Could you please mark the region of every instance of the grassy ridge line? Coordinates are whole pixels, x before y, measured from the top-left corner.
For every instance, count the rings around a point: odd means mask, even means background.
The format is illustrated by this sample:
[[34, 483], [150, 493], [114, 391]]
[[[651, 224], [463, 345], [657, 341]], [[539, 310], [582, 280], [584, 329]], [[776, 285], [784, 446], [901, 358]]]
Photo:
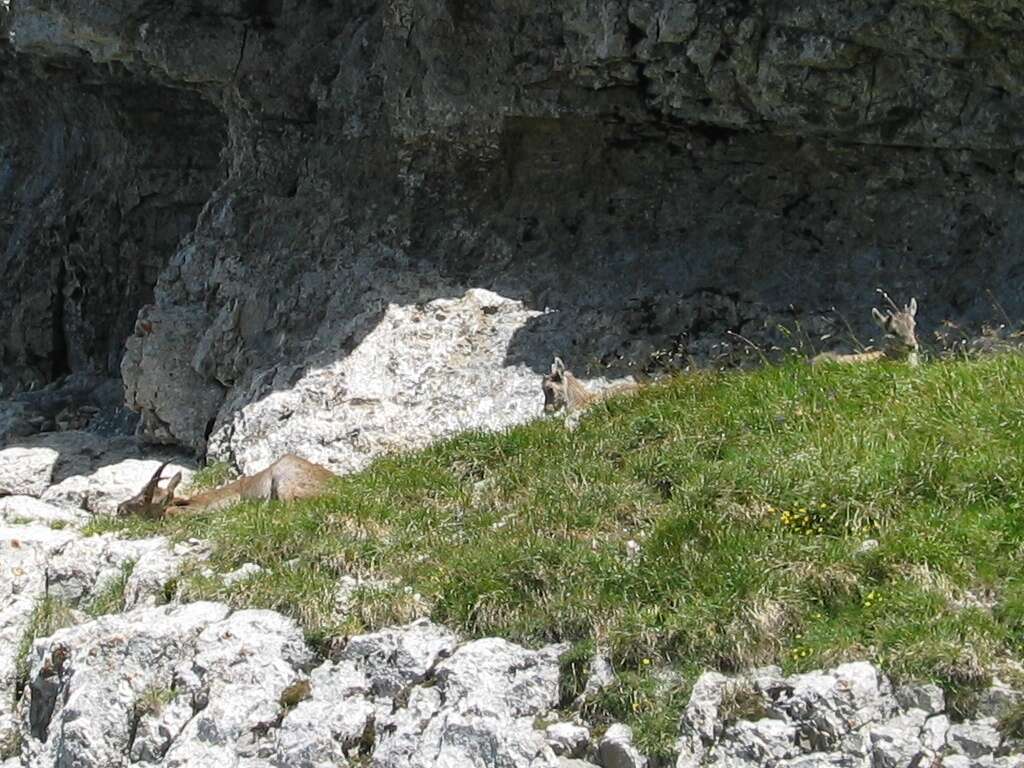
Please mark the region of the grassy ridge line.
[[[631, 721], [643, 747], [655, 754], [669, 750], [688, 683], [702, 667], [729, 671], [772, 662], [799, 671], [860, 657], [878, 661], [895, 677], [935, 680], [960, 698], [985, 682], [991, 665], [1024, 651], [1024, 356], [1004, 355], [975, 361], [940, 362], [913, 369], [899, 365], [810, 367], [798, 362], [746, 373], [703, 373], [680, 377], [594, 408], [573, 433], [556, 420], [542, 420], [499, 434], [467, 433], [418, 453], [380, 459], [364, 472], [342, 479], [332, 494], [306, 504], [243, 504], [227, 512], [157, 523], [100, 521], [93, 528], [204, 537], [214, 542], [214, 567], [225, 571], [250, 560], [265, 567], [264, 574], [230, 588], [197, 577], [189, 583], [193, 595], [276, 609], [299, 618], [314, 641], [429, 614], [470, 636], [500, 635], [524, 642], [576, 642], [572, 672], [595, 645], [610, 651], [620, 677], [619, 686], [588, 705], [593, 718]], [[337, 582], [343, 574], [392, 577], [396, 582], [357, 590], [347, 613], [337, 611]]]

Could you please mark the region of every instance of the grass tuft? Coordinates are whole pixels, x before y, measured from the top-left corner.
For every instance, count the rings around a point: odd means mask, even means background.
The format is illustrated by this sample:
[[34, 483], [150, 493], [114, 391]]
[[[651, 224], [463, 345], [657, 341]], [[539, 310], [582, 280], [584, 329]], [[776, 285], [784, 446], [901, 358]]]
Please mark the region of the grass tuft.
[[93, 597], [84, 609], [87, 614], [94, 618], [108, 614], [120, 612], [124, 609], [126, 587], [135, 566], [134, 561], [127, 561], [122, 564], [120, 573], [115, 577], [107, 582]]
[[[792, 673], [864, 657], [880, 664], [897, 680], [936, 681], [967, 707], [995, 662], [1022, 652], [1024, 617], [1024, 356], [1006, 354], [976, 360], [940, 361], [917, 368], [889, 364], [814, 367], [798, 361], [745, 373], [696, 373], [653, 385], [634, 397], [608, 400], [589, 411], [572, 433], [557, 419], [542, 420], [497, 434], [466, 433], [417, 453], [381, 458], [364, 472], [344, 478], [323, 498], [291, 504], [245, 503], [221, 512], [155, 522], [130, 520], [93, 522], [93, 529], [204, 538], [213, 542], [213, 568], [225, 572], [254, 561], [265, 571], [228, 589], [217, 580], [194, 577], [182, 586], [187, 595], [275, 609], [297, 618], [315, 643], [427, 614], [469, 636], [500, 635], [525, 643], [564, 641], [575, 645], [563, 698], [580, 690], [589, 648], [607, 649], [619, 677], [617, 685], [586, 705], [596, 721], [626, 720], [651, 754], [668, 754], [688, 685], [702, 668], [730, 671], [773, 663]], [[338, 582], [346, 574], [377, 585], [339, 599]], [[665, 669], [683, 673], [682, 683], [665, 683]]]
[[140, 718], [144, 716], [158, 716], [164, 708], [177, 698], [179, 691], [172, 686], [165, 686], [154, 684], [144, 689], [135, 701], [134, 710], [136, 718]]

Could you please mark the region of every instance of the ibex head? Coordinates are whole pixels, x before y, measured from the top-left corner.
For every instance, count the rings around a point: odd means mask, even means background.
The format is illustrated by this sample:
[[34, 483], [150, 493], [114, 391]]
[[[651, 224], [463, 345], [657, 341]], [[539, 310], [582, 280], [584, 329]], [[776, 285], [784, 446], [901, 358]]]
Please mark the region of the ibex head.
[[174, 503], [174, 492], [183, 477], [179, 471], [170, 480], [165, 488], [161, 489], [159, 483], [162, 474], [169, 462], [164, 462], [157, 470], [139, 494], [119, 504], [117, 510], [118, 516], [138, 515], [143, 517], [156, 518], [163, 515], [167, 507]]
[[918, 352], [919, 346], [916, 336], [915, 321], [917, 309], [917, 303], [915, 298], [911, 298], [909, 303], [901, 309], [886, 296], [892, 307], [892, 311], [881, 312], [877, 309], [872, 308], [872, 315], [875, 321], [885, 332], [886, 345], [890, 354], [906, 357], [914, 355]]
[[566, 379], [567, 375], [572, 376], [566, 370], [564, 363], [560, 357], [555, 356], [550, 373], [544, 376], [542, 382], [542, 387], [544, 395], [544, 413], [553, 413], [568, 406]]

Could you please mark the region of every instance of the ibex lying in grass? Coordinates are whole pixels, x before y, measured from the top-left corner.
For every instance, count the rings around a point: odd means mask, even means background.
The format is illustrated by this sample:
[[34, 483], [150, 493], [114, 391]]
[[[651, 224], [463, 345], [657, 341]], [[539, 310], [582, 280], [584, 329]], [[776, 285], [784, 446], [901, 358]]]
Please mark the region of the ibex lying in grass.
[[545, 400], [544, 405], [544, 413], [554, 413], [564, 409], [566, 413], [566, 424], [571, 428], [575, 427], [582, 412], [589, 406], [610, 396], [636, 392], [640, 385], [633, 383], [624, 383], [594, 392], [588, 390], [565, 366], [561, 358], [555, 356], [550, 373], [543, 377], [542, 386]]
[[875, 321], [885, 333], [883, 349], [853, 354], [843, 354], [832, 352], [821, 353], [812, 359], [811, 363], [833, 362], [847, 364], [853, 364], [883, 359], [902, 360], [913, 366], [919, 365], [919, 346], [916, 336], [915, 321], [917, 309], [916, 298], [911, 298], [909, 304], [901, 309], [889, 299], [893, 311], [880, 312], [877, 308], [872, 308], [872, 315]]
[[336, 476], [327, 469], [292, 454], [287, 454], [265, 469], [251, 476], [245, 476], [223, 487], [199, 493], [186, 498], [175, 498], [174, 493], [182, 478], [181, 473], [176, 473], [164, 488], [158, 487], [166, 463], [162, 464], [138, 495], [118, 505], [118, 515], [137, 515], [152, 518], [198, 511], [209, 511], [220, 509], [243, 500], [279, 500], [288, 501], [320, 495]]

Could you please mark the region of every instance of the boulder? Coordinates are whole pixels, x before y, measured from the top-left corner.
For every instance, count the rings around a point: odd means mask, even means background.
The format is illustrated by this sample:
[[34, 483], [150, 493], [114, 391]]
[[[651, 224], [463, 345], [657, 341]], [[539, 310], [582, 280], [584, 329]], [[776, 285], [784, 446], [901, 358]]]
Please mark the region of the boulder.
[[[380, 453], [422, 447], [439, 438], [472, 429], [499, 429], [533, 419], [541, 414], [542, 396], [539, 375], [526, 365], [505, 362], [513, 336], [541, 314], [520, 302], [476, 287], [455, 298], [439, 298], [424, 304], [388, 304], [367, 333], [358, 332], [367, 319], [359, 316], [343, 324], [338, 337], [362, 336], [359, 346], [341, 359], [310, 366], [287, 386], [273, 386], [262, 396], [254, 398], [252, 392], [239, 392], [224, 405], [208, 447], [213, 457], [231, 457], [246, 474], [261, 470], [286, 452], [295, 452], [340, 474], [361, 469]], [[543, 344], [549, 350], [554, 341]]]
[[546, 741], [556, 755], [577, 758], [582, 756], [586, 751], [590, 741], [590, 731], [586, 726], [569, 722], [557, 722], [547, 726], [544, 732]]
[[603, 768], [647, 768], [647, 759], [636, 748], [633, 744], [633, 733], [629, 727], [620, 723], [611, 724], [599, 741], [597, 758], [599, 765]]

